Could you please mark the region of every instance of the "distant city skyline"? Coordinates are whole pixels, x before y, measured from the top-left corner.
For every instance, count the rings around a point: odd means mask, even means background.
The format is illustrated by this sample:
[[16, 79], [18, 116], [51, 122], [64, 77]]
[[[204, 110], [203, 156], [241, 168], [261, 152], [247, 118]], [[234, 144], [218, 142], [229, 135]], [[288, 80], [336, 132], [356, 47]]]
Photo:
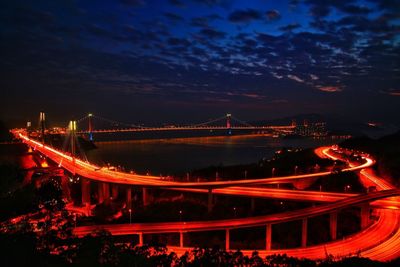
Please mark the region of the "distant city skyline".
[[37, 121], [40, 110], [46, 112], [49, 119], [58, 124], [91, 112], [123, 121], [148, 123], [202, 121], [229, 113], [248, 121], [279, 118], [306, 113], [329, 114], [362, 122], [374, 121], [399, 124], [398, 114], [400, 102], [400, 0], [294, 1], [236, 1], [220, 0], [162, 1], [128, 0], [95, 2], [91, 1], [39, 1], [13, 1], [3, 5], [0, 12], [0, 24], [3, 40], [0, 44], [3, 54], [1, 64], [2, 75], [0, 85], [2, 90], [0, 119], [6, 121]]

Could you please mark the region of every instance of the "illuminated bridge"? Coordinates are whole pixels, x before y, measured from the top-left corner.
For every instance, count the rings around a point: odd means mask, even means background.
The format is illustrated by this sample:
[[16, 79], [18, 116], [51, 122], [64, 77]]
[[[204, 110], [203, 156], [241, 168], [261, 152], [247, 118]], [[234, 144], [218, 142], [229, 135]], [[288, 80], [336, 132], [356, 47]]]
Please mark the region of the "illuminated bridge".
[[[93, 138], [93, 134], [112, 133], [119, 133], [134, 132], [138, 133], [143, 132], [166, 132], [189, 131], [225, 131], [226, 135], [231, 135], [233, 131], [254, 131], [275, 134], [288, 134], [293, 133], [296, 127], [295, 125], [275, 125], [255, 126], [236, 118], [231, 114], [227, 114], [218, 118], [209, 120], [205, 122], [191, 125], [168, 125], [160, 127], [154, 127], [124, 123], [94, 115], [95, 114], [89, 114], [76, 121], [69, 122], [76, 125], [76, 133], [87, 135], [92, 142]], [[41, 112], [39, 123], [41, 129], [41, 133], [44, 134], [45, 130], [45, 117], [43, 112]], [[86, 130], [78, 130], [78, 124], [80, 128]], [[98, 126], [95, 128], [95, 121]], [[86, 122], [86, 126], [82, 125]]]

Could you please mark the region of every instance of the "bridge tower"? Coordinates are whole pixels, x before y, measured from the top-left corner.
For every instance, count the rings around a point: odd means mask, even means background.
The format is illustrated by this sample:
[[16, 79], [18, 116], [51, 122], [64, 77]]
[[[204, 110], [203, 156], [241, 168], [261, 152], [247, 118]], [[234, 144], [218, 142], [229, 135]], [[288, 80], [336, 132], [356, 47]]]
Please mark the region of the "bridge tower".
[[89, 140], [92, 141], [93, 141], [93, 123], [92, 119], [93, 115], [94, 114], [90, 113], [88, 115], [88, 130]]
[[232, 117], [230, 113], [226, 114], [226, 127], [228, 131], [228, 135], [231, 135], [232, 134], [231, 117]]
[[75, 150], [76, 146], [75, 142], [76, 138], [76, 131], [77, 129], [76, 125], [76, 121], [70, 121], [69, 126], [71, 142], [71, 153], [72, 159], [74, 164], [75, 162]]
[[39, 125], [40, 123], [41, 136], [42, 142], [44, 145], [45, 139], [45, 114], [44, 112], [40, 112]]

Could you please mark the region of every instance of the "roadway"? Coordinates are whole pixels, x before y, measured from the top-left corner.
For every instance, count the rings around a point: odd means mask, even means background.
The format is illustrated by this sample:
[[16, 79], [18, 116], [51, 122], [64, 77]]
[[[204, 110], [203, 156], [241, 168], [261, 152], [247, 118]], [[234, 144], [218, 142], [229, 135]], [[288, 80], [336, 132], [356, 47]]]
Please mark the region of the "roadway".
[[[361, 203], [368, 202], [383, 198], [392, 197], [389, 201], [398, 205], [398, 199], [399, 191], [383, 179], [362, 169], [369, 167], [375, 162], [368, 157], [364, 157], [366, 163], [355, 166], [351, 165], [345, 171], [361, 170], [360, 174], [367, 182], [375, 185], [379, 191], [373, 193], [351, 196], [347, 195], [336, 195], [324, 192], [305, 193], [304, 191], [297, 191], [298, 195], [274, 189], [279, 196], [287, 199], [290, 194], [293, 199], [301, 197], [311, 200], [322, 199], [322, 195], [331, 198], [325, 202], [335, 201], [335, 202], [305, 209], [277, 214], [228, 220], [192, 222], [169, 222], [142, 224], [93, 226], [77, 227], [76, 232], [79, 236], [90, 232], [94, 229], [100, 227], [110, 230], [112, 234], [158, 233], [173, 232], [206, 231], [265, 225], [269, 223], [277, 223], [315, 216]], [[337, 256], [341, 256], [360, 252], [362, 256], [377, 260], [389, 260], [400, 256], [400, 211], [395, 209], [379, 209], [379, 219], [362, 231], [348, 238], [311, 247], [291, 249], [260, 251], [260, 256], [281, 253], [285, 253], [291, 256], [315, 259], [325, 258], [327, 253]], [[245, 189], [255, 195], [264, 195], [268, 189], [253, 189], [233, 186], [269, 183], [281, 183], [295, 180], [329, 175], [329, 172], [271, 178], [216, 182], [188, 183], [180, 183], [160, 180], [161, 177], [130, 174], [102, 169], [89, 163], [72, 159], [71, 157], [19, 134], [19, 137], [55, 162], [61, 163], [63, 167], [72, 172], [99, 181], [133, 185], [150, 186], [188, 190], [201, 190], [201, 188], [216, 188], [212, 191], [228, 194]], [[329, 148], [323, 148], [315, 152], [321, 156], [338, 159], [337, 155], [329, 154]], [[186, 251], [191, 248], [180, 247], [182, 248], [169, 247], [169, 249], [178, 252]], [[244, 251], [245, 254], [251, 251]]]
[[135, 233], [170, 233], [183, 232], [210, 231], [238, 228], [254, 227], [259, 226], [263, 226], [267, 224], [274, 224], [303, 219], [313, 217], [359, 204], [369, 202], [383, 198], [400, 195], [400, 190], [394, 189], [390, 190], [386, 190], [350, 197], [331, 203], [324, 205], [280, 213], [268, 215], [245, 218], [207, 221], [183, 222], [172, 222], [132, 224], [105, 225], [87, 226], [77, 227], [73, 232], [79, 236], [83, 236], [92, 232], [96, 229], [105, 229], [113, 235], [125, 235]]
[[[180, 182], [166, 181], [158, 176], [132, 174], [123, 172], [110, 170], [106, 168], [102, 168], [93, 164], [72, 157], [51, 147], [44, 145], [39, 142], [29, 138], [21, 133], [15, 134], [26, 143], [71, 173], [76, 174], [89, 179], [102, 182], [106, 182], [118, 184], [143, 186], [147, 187], [168, 188], [205, 188], [209, 189], [214, 188], [245, 185], [258, 184], [270, 184], [289, 183], [300, 180], [309, 179], [314, 179], [318, 177], [331, 175], [329, 171], [307, 174], [251, 179], [225, 181], [205, 182]], [[344, 169], [342, 171], [354, 171], [363, 169], [373, 165], [374, 161], [370, 158], [364, 158], [366, 163]], [[329, 148], [324, 148], [323, 152], [328, 154]]]
[[78, 131], [77, 134], [101, 133], [106, 133], [129, 132], [139, 132], [162, 131], [180, 131], [203, 130], [221, 130], [225, 131], [230, 130], [260, 130], [258, 131], [267, 130], [273, 130], [283, 132], [293, 132], [296, 126], [232, 126], [230, 129], [225, 126], [200, 126], [202, 127], [196, 126], [177, 126], [175, 127], [143, 127], [115, 129], [98, 129], [90, 131], [89, 130], [83, 131]]

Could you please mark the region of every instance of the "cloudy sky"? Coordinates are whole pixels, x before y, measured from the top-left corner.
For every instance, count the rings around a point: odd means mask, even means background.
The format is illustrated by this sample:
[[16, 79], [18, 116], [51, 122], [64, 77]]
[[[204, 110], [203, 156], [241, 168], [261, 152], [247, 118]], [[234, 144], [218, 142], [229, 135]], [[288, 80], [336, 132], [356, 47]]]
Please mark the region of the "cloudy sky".
[[343, 0], [322, 1], [316, 0], [281, 1], [263, 0], [244, 1], [214, 0], [109, 0], [48, 0], [22, 1], [2, 1], [0, 8], [1, 48], [1, 119], [37, 119], [39, 110], [45, 110], [54, 121], [66, 121], [89, 112], [123, 121], [156, 123], [165, 121], [198, 122], [230, 112], [245, 120], [268, 119], [303, 113], [334, 114], [359, 120], [398, 121], [400, 112], [400, 0], [367, 0], [363, 1]]

